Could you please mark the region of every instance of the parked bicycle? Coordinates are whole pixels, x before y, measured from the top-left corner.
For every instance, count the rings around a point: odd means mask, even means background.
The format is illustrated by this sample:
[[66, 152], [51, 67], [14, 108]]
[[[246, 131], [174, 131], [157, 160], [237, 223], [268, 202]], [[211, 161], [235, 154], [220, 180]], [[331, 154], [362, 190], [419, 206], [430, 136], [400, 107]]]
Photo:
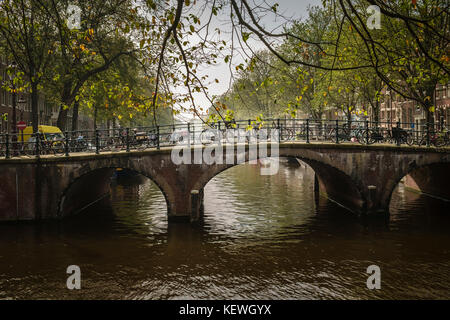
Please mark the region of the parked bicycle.
[[448, 131], [444, 131], [436, 132], [431, 131], [429, 132], [418, 133], [416, 138], [412, 137], [408, 144], [413, 145], [424, 146], [429, 144], [436, 147], [442, 147], [446, 146], [450, 144], [450, 135]]

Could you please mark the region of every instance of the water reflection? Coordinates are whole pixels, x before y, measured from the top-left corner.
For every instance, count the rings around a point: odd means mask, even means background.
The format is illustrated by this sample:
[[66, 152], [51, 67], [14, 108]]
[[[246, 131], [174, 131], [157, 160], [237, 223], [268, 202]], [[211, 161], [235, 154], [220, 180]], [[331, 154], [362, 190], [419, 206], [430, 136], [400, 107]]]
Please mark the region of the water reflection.
[[[33, 225], [0, 225], [0, 298], [88, 298], [177, 299], [181, 298], [208, 299], [332, 299], [409, 298], [449, 298], [450, 272], [449, 232], [450, 222], [448, 204], [407, 191], [400, 185], [393, 198], [390, 220], [362, 221], [322, 197], [316, 204], [313, 193], [313, 172], [308, 167], [282, 162], [279, 174], [272, 176], [260, 176], [260, 168], [256, 165], [243, 165], [225, 171], [208, 183], [205, 190], [205, 217], [203, 226], [193, 227], [181, 224], [168, 225], [166, 202], [156, 185], [147, 180], [142, 184], [133, 181], [113, 183], [111, 197], [79, 215], [63, 221]], [[65, 287], [67, 265], [78, 264], [82, 271], [82, 291], [69, 291]], [[372, 264], [380, 265], [382, 272], [382, 291], [369, 291], [366, 287], [366, 268]]]

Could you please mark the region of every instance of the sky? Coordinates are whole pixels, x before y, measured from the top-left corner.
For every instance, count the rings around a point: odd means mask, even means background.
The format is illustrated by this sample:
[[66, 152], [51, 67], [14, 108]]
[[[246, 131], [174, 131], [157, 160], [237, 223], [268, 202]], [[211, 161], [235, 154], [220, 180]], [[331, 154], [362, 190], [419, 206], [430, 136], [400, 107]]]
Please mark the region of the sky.
[[[229, 65], [224, 62], [223, 59], [218, 59], [218, 64], [214, 66], [209, 66], [206, 68], [202, 68], [201, 74], [207, 74], [209, 77], [211, 82], [208, 86], [209, 95], [220, 95], [226, 92], [229, 87], [231, 77]], [[307, 16], [307, 9], [309, 5], [320, 5], [322, 0], [278, 0], [276, 1], [270, 0], [265, 1], [270, 5], [277, 3], [279, 4], [278, 11], [280, 13], [287, 17], [294, 19], [305, 19]], [[195, 94], [195, 102], [197, 106], [206, 109], [210, 106], [210, 104], [206, 97], [200, 94]], [[269, 29], [279, 26], [281, 21], [272, 21], [265, 19], [264, 23], [268, 30]], [[180, 120], [186, 121], [192, 118], [194, 115], [187, 113], [182, 113], [176, 117]], [[253, 49], [264, 48], [264, 45], [259, 41], [253, 39], [251, 45]], [[236, 56], [238, 57], [233, 58], [235, 65], [244, 62], [242, 57]], [[215, 83], [213, 79], [218, 79], [220, 83]], [[227, 27], [216, 25], [221, 29]]]

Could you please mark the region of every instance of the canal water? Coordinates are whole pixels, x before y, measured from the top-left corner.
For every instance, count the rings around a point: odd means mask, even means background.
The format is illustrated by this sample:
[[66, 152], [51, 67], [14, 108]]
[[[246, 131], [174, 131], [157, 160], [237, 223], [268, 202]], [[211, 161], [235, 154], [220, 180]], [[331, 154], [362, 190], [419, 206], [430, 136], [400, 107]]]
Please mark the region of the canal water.
[[[288, 163], [281, 159], [279, 174], [272, 176], [261, 176], [259, 166], [249, 164], [237, 166], [222, 173], [209, 182], [205, 190], [205, 224], [194, 227], [181, 224], [167, 225], [165, 198], [157, 187], [145, 178], [113, 182], [111, 196], [80, 214], [62, 221], [36, 224], [0, 224], [0, 299], [271, 299], [450, 299], [450, 212], [448, 203], [405, 190], [401, 184], [396, 190], [391, 203], [391, 216], [387, 219], [361, 220], [324, 198], [314, 199], [312, 169]], [[70, 264], [81, 267], [81, 290], [66, 289], [67, 268]], [[369, 290], [366, 286], [369, 265], [378, 265], [381, 271], [381, 290]]]

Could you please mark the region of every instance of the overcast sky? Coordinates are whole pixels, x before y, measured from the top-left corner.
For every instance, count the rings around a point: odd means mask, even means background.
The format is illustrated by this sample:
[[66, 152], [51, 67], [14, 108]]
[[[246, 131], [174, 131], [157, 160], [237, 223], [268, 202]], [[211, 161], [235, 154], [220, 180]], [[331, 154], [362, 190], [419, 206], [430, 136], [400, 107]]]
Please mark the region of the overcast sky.
[[[228, 64], [224, 63], [222, 59], [219, 59], [217, 65], [203, 68], [201, 74], [207, 74], [212, 82], [209, 86], [209, 91], [210, 95], [219, 95], [225, 93], [229, 86], [231, 76]], [[283, 14], [285, 16], [294, 19], [305, 19], [307, 16], [307, 9], [309, 5], [321, 5], [321, 0], [279, 0], [277, 1], [267, 0], [267, 3], [272, 4], [279, 3], [278, 12]], [[195, 96], [195, 100], [197, 107], [202, 107], [207, 110], [210, 105], [207, 99], [203, 95], [197, 94]], [[274, 21], [269, 21], [265, 18], [264, 22], [265, 26], [269, 29], [279, 26], [282, 20]], [[252, 44], [252, 48], [256, 49], [265, 47], [263, 44], [255, 40]], [[176, 117], [182, 120], [187, 120], [193, 117], [191, 114], [184, 114], [184, 113]], [[238, 56], [234, 58], [234, 62], [236, 65], [243, 62], [243, 58]], [[216, 77], [219, 80], [218, 84], [213, 81]], [[219, 28], [227, 28], [222, 26]]]

